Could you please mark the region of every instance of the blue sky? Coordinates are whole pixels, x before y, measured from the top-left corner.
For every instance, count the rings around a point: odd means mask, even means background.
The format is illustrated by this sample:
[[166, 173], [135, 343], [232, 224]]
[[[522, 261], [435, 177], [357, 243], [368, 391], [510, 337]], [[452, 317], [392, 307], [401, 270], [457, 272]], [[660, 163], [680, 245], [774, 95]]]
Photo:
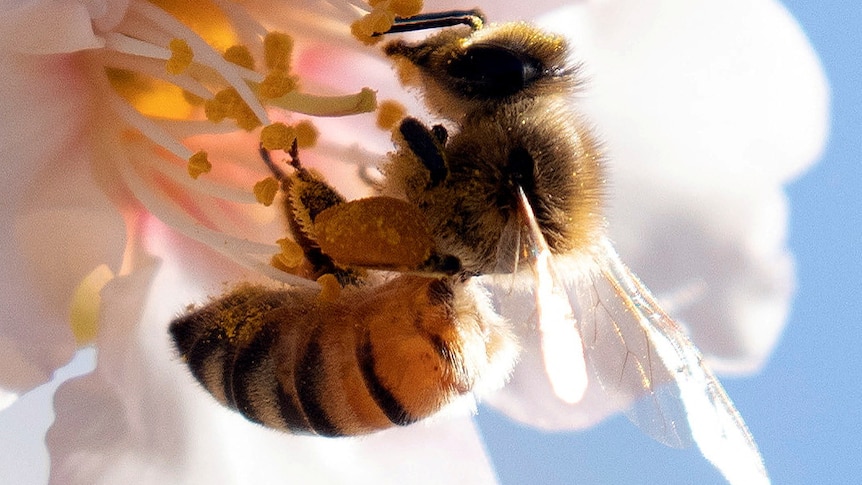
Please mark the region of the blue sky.
[[[783, 2], [797, 18], [819, 54], [830, 82], [832, 94], [832, 124], [830, 138], [823, 160], [787, 189], [791, 201], [790, 244], [796, 256], [798, 290], [783, 338], [763, 372], [754, 377], [722, 381], [756, 438], [775, 484], [862, 483], [862, 250], [862, 3], [837, 1], [787, 0]], [[727, 482], [693, 449], [679, 451], [653, 442], [621, 416], [583, 433], [547, 434], [519, 426], [485, 408], [478, 418], [503, 485], [528, 483], [651, 484], [718, 484]]]

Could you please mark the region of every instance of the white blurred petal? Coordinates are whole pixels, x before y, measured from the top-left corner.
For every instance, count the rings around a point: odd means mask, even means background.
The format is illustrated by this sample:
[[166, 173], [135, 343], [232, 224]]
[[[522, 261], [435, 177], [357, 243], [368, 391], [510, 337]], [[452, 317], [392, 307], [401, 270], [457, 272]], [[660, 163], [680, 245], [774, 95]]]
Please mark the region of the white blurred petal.
[[[583, 61], [587, 82], [578, 100], [604, 142], [610, 166], [609, 229], [620, 254], [659, 299], [666, 295], [670, 314], [687, 326], [693, 339], [717, 371], [755, 372], [770, 354], [784, 326], [793, 290], [793, 261], [786, 244], [787, 205], [782, 186], [813, 163], [824, 145], [828, 113], [828, 88], [818, 60], [797, 24], [776, 1], [686, 2], [620, 0], [587, 3], [555, 12], [544, 19], [544, 24], [572, 39], [576, 60]], [[525, 327], [524, 352], [510, 384], [488, 400], [516, 419], [545, 428], [578, 428], [590, 425], [612, 412], [601, 401], [601, 392], [593, 382], [578, 406], [567, 406], [554, 395], [541, 366], [538, 341]], [[508, 301], [516, 324], [529, 317], [522, 308], [532, 308], [529, 294]]]
[[89, 88], [81, 77], [77, 59], [67, 56], [34, 57], [3, 54], [0, 82], [5, 94], [0, 100], [0, 119], [9, 120], [0, 131], [0, 166], [3, 172], [0, 183], [5, 202], [0, 207], [0, 223], [5, 229], [0, 235], [0, 258], [4, 263], [4, 277], [0, 283], [0, 361], [0, 386], [19, 391], [25, 391], [47, 380], [54, 370], [68, 361], [75, 349], [68, 323], [68, 307], [74, 289], [83, 276], [101, 263], [118, 264], [125, 244], [125, 230], [122, 219], [92, 177], [90, 162], [92, 151], [86, 138], [90, 121], [81, 115], [90, 99]]
[[93, 31], [91, 14], [83, 3], [73, 1], [35, 0], [12, 6], [0, 6], [0, 51], [15, 52], [25, 54], [48, 54], [65, 53], [101, 47], [104, 43]]

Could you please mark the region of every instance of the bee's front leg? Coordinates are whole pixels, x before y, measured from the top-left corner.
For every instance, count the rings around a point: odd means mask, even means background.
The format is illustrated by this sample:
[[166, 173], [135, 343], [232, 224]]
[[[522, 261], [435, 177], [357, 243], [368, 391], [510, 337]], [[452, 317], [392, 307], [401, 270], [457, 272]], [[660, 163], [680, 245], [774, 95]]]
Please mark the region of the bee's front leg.
[[449, 171], [445, 151], [445, 145], [449, 135], [446, 128], [441, 125], [435, 125], [430, 129], [415, 118], [407, 117], [400, 123], [399, 132], [406, 142], [409, 148], [428, 171], [430, 179], [428, 188], [436, 187], [447, 178]]

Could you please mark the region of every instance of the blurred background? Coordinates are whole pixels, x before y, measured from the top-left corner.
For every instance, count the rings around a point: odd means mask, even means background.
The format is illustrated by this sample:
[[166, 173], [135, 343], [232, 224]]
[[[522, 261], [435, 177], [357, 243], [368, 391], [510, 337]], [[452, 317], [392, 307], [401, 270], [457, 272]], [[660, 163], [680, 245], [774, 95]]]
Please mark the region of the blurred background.
[[[839, 484], [862, 483], [862, 278], [862, 4], [836, 1], [786, 0], [782, 1], [806, 31], [825, 68], [832, 94], [830, 138], [823, 159], [786, 189], [790, 200], [790, 245], [797, 263], [797, 292], [783, 337], [763, 371], [754, 377], [721, 380], [756, 438], [774, 484]], [[549, 434], [519, 426], [486, 407], [477, 418], [502, 484], [712, 484], [727, 483], [696, 449], [678, 450], [662, 446], [639, 431], [622, 415], [585, 432]]]

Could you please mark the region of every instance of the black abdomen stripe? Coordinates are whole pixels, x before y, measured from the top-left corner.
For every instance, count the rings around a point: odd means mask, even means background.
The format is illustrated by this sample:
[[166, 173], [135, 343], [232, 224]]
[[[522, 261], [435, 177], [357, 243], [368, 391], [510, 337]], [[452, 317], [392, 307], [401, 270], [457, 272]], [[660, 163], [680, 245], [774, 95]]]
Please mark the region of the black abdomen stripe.
[[237, 350], [231, 369], [225, 368], [225, 374], [231, 373], [230, 379], [232, 400], [233, 406], [250, 420], [258, 423], [273, 425], [266, 422], [262, 414], [266, 414], [266, 407], [272, 408], [275, 400], [272, 387], [274, 366], [270, 353], [274, 333], [272, 329], [266, 328], [259, 331], [247, 346]]
[[311, 337], [307, 345], [304, 353], [295, 372], [295, 380], [296, 390], [302, 409], [310, 424], [313, 431], [323, 436], [343, 436], [345, 433], [335, 425], [326, 413], [322, 404], [322, 400], [325, 389], [323, 380], [324, 374], [322, 351], [318, 341], [320, 333], [316, 331]]
[[370, 339], [370, 331], [366, 328], [359, 336], [356, 348], [356, 355], [358, 364], [367, 389], [377, 405], [392, 423], [401, 426], [410, 425], [419, 419], [412, 417], [393, 393], [381, 381], [376, 371], [373, 350], [373, 345]]
[[285, 392], [277, 373], [276, 363], [272, 356], [271, 351], [278, 341], [278, 333], [272, 328], [260, 331], [253, 339], [248, 346], [237, 353], [233, 369], [232, 389], [235, 407], [250, 420], [271, 426], [286, 429], [295, 433], [312, 433], [313, 429], [302, 410], [293, 392]]

